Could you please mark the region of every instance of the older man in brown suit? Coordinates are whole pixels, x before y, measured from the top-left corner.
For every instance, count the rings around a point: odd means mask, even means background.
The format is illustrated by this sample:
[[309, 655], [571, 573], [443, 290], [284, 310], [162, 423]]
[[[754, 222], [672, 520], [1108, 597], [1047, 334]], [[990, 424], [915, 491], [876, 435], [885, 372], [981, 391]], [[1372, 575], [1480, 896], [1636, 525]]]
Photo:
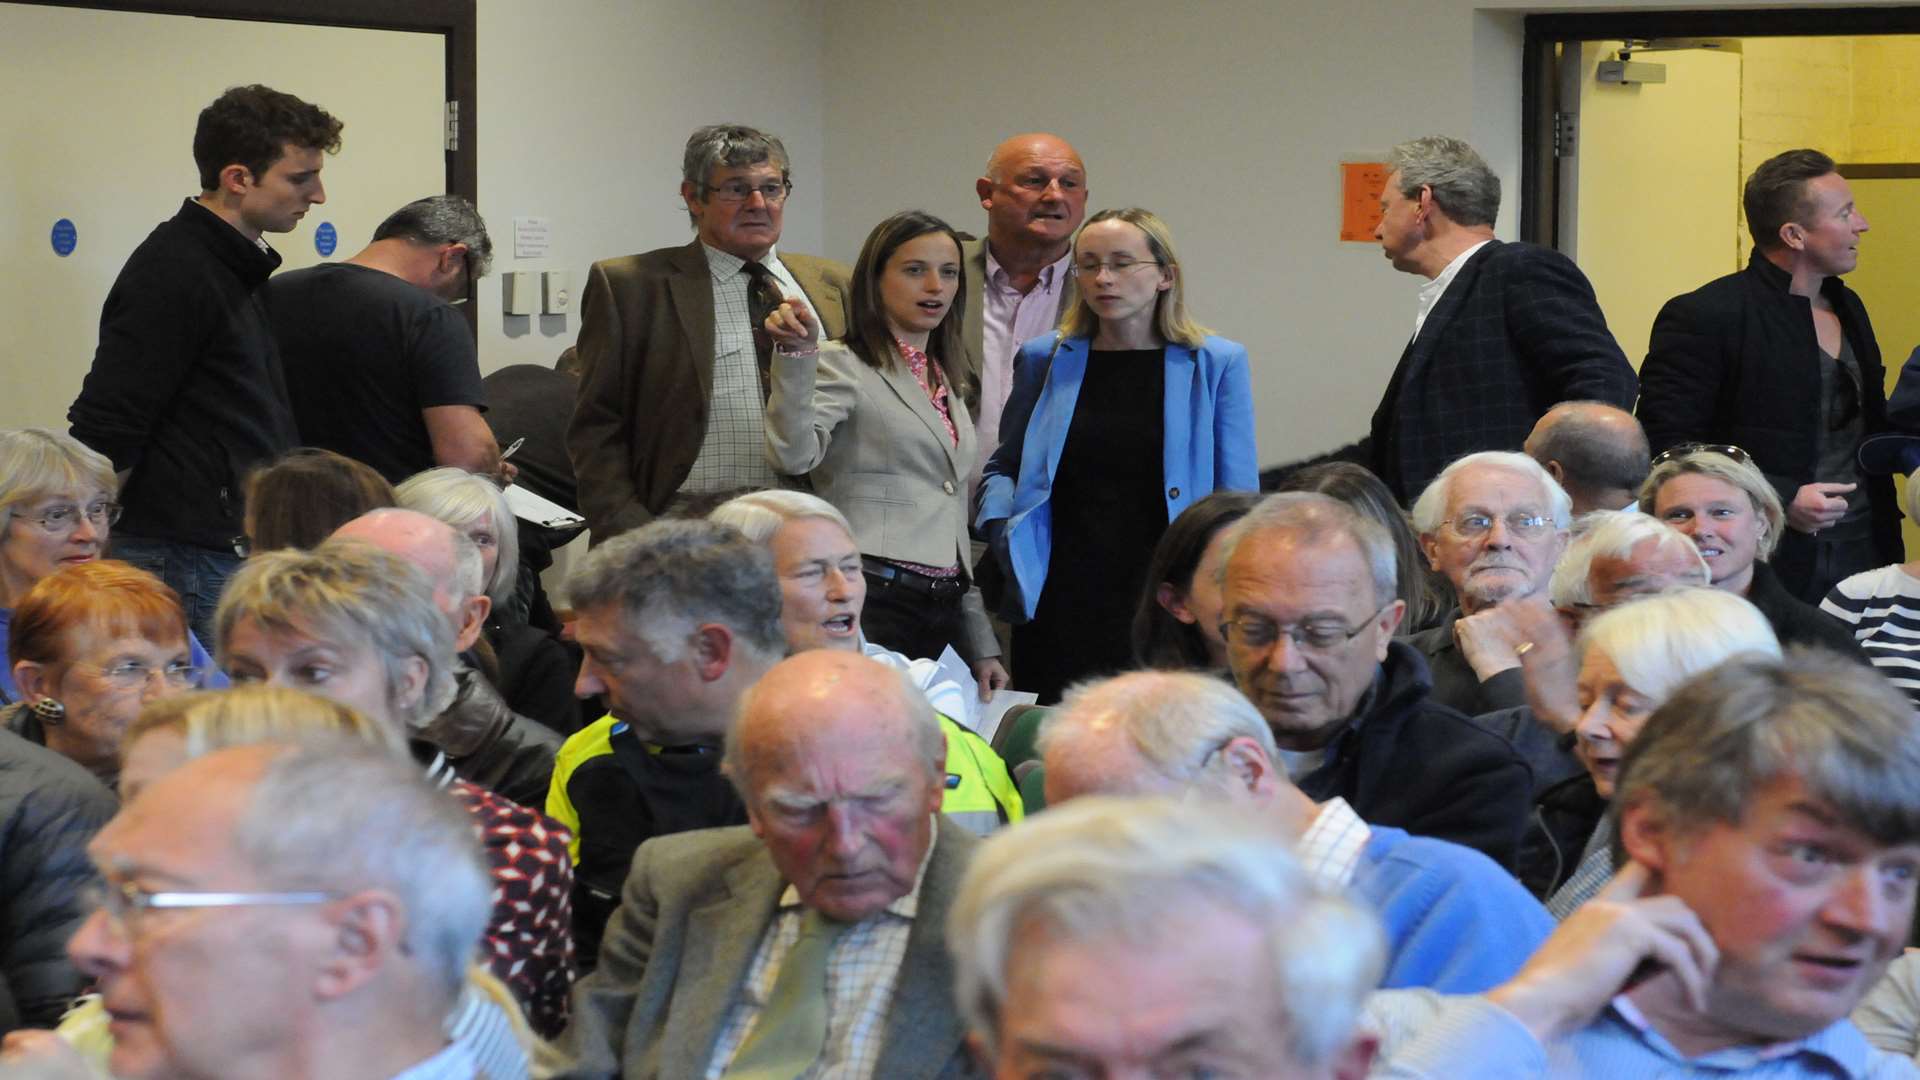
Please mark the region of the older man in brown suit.
[[580, 506], [597, 542], [662, 515], [675, 497], [777, 484], [764, 452], [764, 415], [771, 344], [761, 327], [766, 314], [786, 297], [804, 297], [820, 317], [826, 337], [845, 334], [848, 267], [831, 260], [776, 252], [790, 180], [787, 152], [778, 138], [740, 125], [713, 125], [695, 131], [686, 145], [681, 192], [698, 235], [694, 243], [595, 263], [585, 287], [577, 352], [583, 370], [567, 444], [577, 477]]

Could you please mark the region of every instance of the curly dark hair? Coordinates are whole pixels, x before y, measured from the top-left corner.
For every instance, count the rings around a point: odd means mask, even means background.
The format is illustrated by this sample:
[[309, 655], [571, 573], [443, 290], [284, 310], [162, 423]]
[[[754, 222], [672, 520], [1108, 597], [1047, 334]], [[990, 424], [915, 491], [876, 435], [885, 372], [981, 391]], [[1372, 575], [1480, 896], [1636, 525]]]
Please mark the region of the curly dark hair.
[[240, 164], [257, 178], [262, 177], [283, 154], [286, 145], [335, 153], [340, 148], [343, 123], [318, 106], [266, 86], [257, 84], [230, 88], [199, 113], [192, 147], [203, 192], [218, 189], [220, 172], [229, 165]]

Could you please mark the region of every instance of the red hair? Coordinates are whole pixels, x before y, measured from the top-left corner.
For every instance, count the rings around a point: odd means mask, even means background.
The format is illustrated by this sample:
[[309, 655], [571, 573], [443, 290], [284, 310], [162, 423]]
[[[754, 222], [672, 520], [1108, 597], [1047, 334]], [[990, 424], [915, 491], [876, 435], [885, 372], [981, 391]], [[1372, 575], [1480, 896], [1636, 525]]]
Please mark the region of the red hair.
[[8, 641], [9, 665], [25, 660], [47, 665], [61, 665], [73, 658], [66, 655], [72, 629], [84, 625], [109, 638], [136, 636], [158, 642], [187, 639], [188, 627], [184, 609], [177, 595], [157, 577], [122, 561], [95, 560], [62, 568], [37, 582], [14, 609]]

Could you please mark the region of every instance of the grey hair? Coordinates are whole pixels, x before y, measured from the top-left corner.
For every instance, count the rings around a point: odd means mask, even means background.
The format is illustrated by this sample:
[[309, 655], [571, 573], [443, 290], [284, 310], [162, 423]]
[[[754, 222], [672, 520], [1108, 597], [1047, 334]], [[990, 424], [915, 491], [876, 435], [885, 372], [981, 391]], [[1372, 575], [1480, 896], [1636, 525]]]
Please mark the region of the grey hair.
[[490, 272], [492, 260], [492, 244], [483, 219], [470, 201], [457, 194], [442, 194], [415, 200], [390, 215], [375, 229], [373, 240], [402, 239], [421, 245], [463, 244], [467, 250], [471, 277], [476, 280]]
[[1762, 520], [1763, 530], [1757, 544], [1757, 560], [1768, 561], [1783, 537], [1786, 517], [1780, 496], [1757, 466], [1710, 450], [1698, 450], [1667, 460], [1654, 468], [1639, 492], [1640, 508], [1651, 515], [1656, 512], [1657, 496], [1661, 487], [1675, 477], [1686, 474], [1701, 475], [1729, 484], [1743, 491]]
[[484, 560], [477, 545], [462, 532], [449, 526], [449, 542], [451, 549], [454, 577], [451, 583], [458, 591], [458, 601], [463, 604], [468, 600], [485, 593]]
[[1325, 543], [1329, 537], [1345, 537], [1357, 546], [1370, 569], [1376, 606], [1397, 595], [1397, 558], [1394, 538], [1385, 526], [1338, 499], [1323, 494], [1307, 492], [1281, 492], [1264, 497], [1247, 514], [1223, 531], [1219, 580], [1224, 585], [1226, 569], [1241, 542], [1250, 535], [1271, 531], [1295, 531], [1303, 533], [1309, 543]]
[[[1209, 770], [1225, 765], [1219, 750], [1236, 737], [1254, 740], [1274, 763], [1281, 759], [1269, 724], [1255, 706], [1230, 684], [1219, 678], [1198, 672], [1153, 672], [1141, 671], [1080, 683], [1068, 689], [1039, 732], [1036, 747], [1043, 760], [1056, 750], [1065, 750], [1096, 727], [1119, 730], [1144, 765], [1156, 775], [1175, 784], [1192, 785], [1209, 778]], [[1129, 779], [1108, 769], [1105, 778], [1116, 785], [1103, 791], [1122, 793]]]
[[[790, 180], [790, 160], [782, 141], [777, 137], [744, 125], [728, 123], [704, 126], [695, 130], [688, 138], [683, 155], [683, 183], [693, 186], [699, 200], [704, 202], [710, 191], [709, 180], [714, 170], [723, 167], [740, 167], [770, 162], [779, 169], [783, 180]], [[697, 221], [690, 212], [690, 220]]]
[[[224, 588], [215, 615], [217, 656], [224, 667], [229, 661], [228, 648], [238, 621], [245, 617], [272, 631], [299, 634], [341, 645], [364, 643], [372, 647], [386, 669], [389, 698], [409, 728], [419, 728], [443, 711], [457, 694], [454, 629], [436, 603], [431, 584], [416, 566], [361, 540], [329, 539], [311, 551], [288, 549], [258, 553], [246, 560]], [[417, 657], [427, 665], [427, 679], [420, 700], [410, 709], [400, 708], [396, 696], [405, 679], [407, 661]]]
[[662, 663], [684, 658], [695, 630], [700, 623], [717, 622], [727, 626], [742, 643], [764, 658], [777, 658], [786, 652], [786, 637], [781, 621], [782, 594], [769, 552], [731, 527], [706, 520], [659, 520], [598, 545], [589, 551], [567, 582], [567, 592], [575, 611], [618, 603], [632, 628]]
[[1502, 451], [1483, 451], [1466, 455], [1450, 463], [1428, 484], [1415, 501], [1411, 513], [1415, 531], [1425, 536], [1438, 531], [1448, 510], [1451, 483], [1462, 473], [1473, 468], [1495, 468], [1527, 476], [1538, 485], [1556, 529], [1567, 530], [1572, 523], [1572, 502], [1567, 492], [1535, 459], [1523, 453]]
[[1556, 607], [1567, 608], [1590, 606], [1593, 602], [1591, 569], [1596, 559], [1628, 559], [1640, 544], [1653, 540], [1657, 551], [1685, 552], [1700, 574], [1699, 586], [1710, 584], [1710, 569], [1691, 540], [1674, 528], [1649, 514], [1633, 511], [1597, 510], [1582, 516], [1578, 523], [1579, 531], [1556, 566], [1549, 587], [1550, 600]]
[[782, 526], [791, 521], [812, 518], [833, 521], [852, 538], [854, 534], [849, 521], [833, 504], [811, 493], [786, 489], [774, 489], [746, 493], [721, 504], [708, 515], [708, 520], [734, 527], [755, 543], [769, 544], [773, 536]]
[[[1645, 803], [1657, 807], [1662, 819], [1681, 829], [1699, 829], [1712, 822], [1738, 823], [1763, 785], [1795, 776], [1813, 796], [1833, 806], [1844, 823], [1887, 845], [1920, 842], [1920, 739], [1912, 703], [1873, 669], [1852, 659], [1815, 649], [1793, 649], [1782, 659], [1735, 658], [1690, 680], [1654, 712], [1625, 754], [1614, 798], [1617, 813]], [[1616, 838], [1616, 861], [1623, 849]]]
[[1632, 600], [1598, 615], [1582, 629], [1577, 648], [1580, 655], [1597, 648], [1611, 660], [1625, 682], [1641, 694], [1656, 702], [1666, 700], [1682, 682], [1736, 655], [1751, 654], [1778, 660], [1782, 652], [1773, 627], [1757, 608], [1742, 597], [1703, 584]]
[[993, 1051], [998, 1044], [1011, 964], [1020, 960], [1010, 949], [1017, 934], [1036, 929], [1074, 942], [1116, 936], [1138, 949], [1144, 942], [1177, 949], [1181, 926], [1216, 913], [1235, 913], [1266, 930], [1265, 960], [1279, 1005], [1275, 1023], [1293, 1060], [1310, 1068], [1330, 1061], [1353, 1036], [1365, 997], [1376, 986], [1384, 965], [1384, 940], [1377, 918], [1345, 897], [1320, 889], [1298, 863], [1291, 840], [1270, 823], [1222, 805], [1093, 796], [1060, 805], [985, 840], [967, 869], [948, 919], [947, 943], [955, 965], [955, 1000], [974, 1033]]
[[[489, 478], [454, 467], [437, 467], [412, 475], [394, 489], [399, 506], [438, 519], [459, 533], [484, 518], [495, 536], [497, 558], [494, 573], [467, 595], [477, 595], [483, 591], [492, 601], [495, 610], [501, 610], [511, 597], [519, 579], [518, 523], [501, 489]], [[484, 562], [476, 546], [475, 557], [481, 559], [481, 571], [484, 575]]]
[[120, 487], [111, 460], [67, 434], [44, 428], [24, 428], [0, 431], [0, 529], [9, 524], [14, 508], [65, 491], [91, 485], [112, 498]]
[[1501, 195], [1501, 180], [1477, 152], [1464, 141], [1453, 137], [1435, 135], [1413, 139], [1393, 147], [1388, 156], [1389, 171], [1400, 173], [1400, 194], [1409, 199], [1417, 199], [1422, 186], [1431, 189], [1434, 201], [1453, 223], [1465, 226], [1493, 225], [1497, 217]]
[[235, 851], [275, 889], [349, 893], [375, 888], [395, 895], [406, 913], [404, 948], [451, 1003], [461, 988], [493, 909], [492, 880], [481, 854], [472, 817], [448, 795], [431, 787], [415, 764], [342, 737], [331, 745], [316, 743], [290, 749], [272, 760], [254, 787], [234, 831]]
[[[942, 765], [946, 756], [946, 733], [939, 714], [907, 668], [898, 668], [867, 657], [860, 657], [858, 661], [884, 670], [896, 714], [906, 727], [913, 751], [929, 772], [932, 781], [937, 787], [944, 779]], [[720, 767], [745, 802], [751, 805], [756, 802], [753, 760], [757, 757], [740, 737], [741, 729], [758, 702], [760, 683], [756, 683], [739, 696], [730, 719]]]

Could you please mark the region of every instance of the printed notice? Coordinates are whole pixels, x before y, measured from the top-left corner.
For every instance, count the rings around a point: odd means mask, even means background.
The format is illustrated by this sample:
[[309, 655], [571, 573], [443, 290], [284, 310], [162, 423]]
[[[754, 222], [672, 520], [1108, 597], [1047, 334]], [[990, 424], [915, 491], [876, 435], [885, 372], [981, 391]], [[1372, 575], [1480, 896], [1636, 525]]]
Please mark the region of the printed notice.
[[1375, 231], [1381, 219], [1380, 201], [1389, 173], [1388, 164], [1379, 162], [1346, 162], [1341, 164], [1342, 180], [1342, 208], [1340, 237], [1342, 241], [1371, 243], [1375, 241]]
[[550, 219], [545, 217], [517, 217], [513, 219], [514, 225], [514, 250], [516, 259], [539, 258], [547, 256], [550, 245]]

